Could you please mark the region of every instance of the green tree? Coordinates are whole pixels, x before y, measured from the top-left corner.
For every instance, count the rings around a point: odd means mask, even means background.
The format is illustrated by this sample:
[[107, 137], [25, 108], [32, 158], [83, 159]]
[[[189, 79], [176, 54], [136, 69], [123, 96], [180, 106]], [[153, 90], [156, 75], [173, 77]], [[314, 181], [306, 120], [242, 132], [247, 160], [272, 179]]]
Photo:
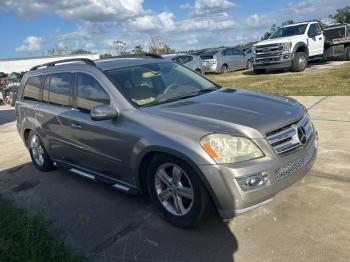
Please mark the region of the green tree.
[[140, 45], [136, 45], [134, 49], [132, 51], [133, 54], [144, 54], [145, 52], [142, 46]]
[[347, 6], [341, 9], [336, 10], [336, 14], [334, 15], [329, 16], [333, 19], [338, 23], [350, 23], [350, 6]]
[[81, 49], [78, 49], [71, 51], [70, 55], [71, 53], [71, 55], [86, 54], [91, 54], [92, 52], [87, 50]]
[[158, 37], [151, 37], [148, 44], [149, 46], [149, 53], [160, 55], [175, 53], [175, 49], [171, 49], [170, 45], [169, 41], [162, 39], [164, 38]]

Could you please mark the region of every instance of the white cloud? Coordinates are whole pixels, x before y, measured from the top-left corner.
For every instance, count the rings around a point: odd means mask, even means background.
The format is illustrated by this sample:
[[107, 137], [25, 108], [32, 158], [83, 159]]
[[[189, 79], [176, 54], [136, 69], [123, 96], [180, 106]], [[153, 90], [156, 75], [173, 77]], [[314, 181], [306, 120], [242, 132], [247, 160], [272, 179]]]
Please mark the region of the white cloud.
[[20, 15], [26, 17], [30, 17], [46, 12], [53, 12], [64, 18], [73, 20], [78, 19], [89, 21], [96, 21], [100, 22], [107, 21], [121, 21], [141, 15], [145, 12], [143, 8], [143, 0], [87, 0], [83, 1], [79, 0], [50, 1], [46, 0], [0, 0], [1, 9], [11, 9], [16, 11]]
[[40, 37], [33, 36], [29, 36], [24, 39], [23, 44], [15, 49], [18, 52], [33, 52], [41, 50], [42, 38]]
[[189, 45], [194, 45], [199, 43], [199, 42], [198, 38], [194, 35], [189, 35], [187, 39], [186, 38], [186, 43]]
[[138, 17], [131, 21], [131, 25], [137, 30], [141, 32], [156, 32], [154, 31], [162, 32], [166, 32], [175, 30], [174, 14], [170, 12], [163, 12], [157, 15], [149, 15]]
[[182, 4], [178, 7], [181, 7], [179, 8], [183, 10], [187, 10], [191, 9], [191, 5], [188, 3], [184, 3], [186, 4]]
[[230, 1], [226, 0], [196, 0], [192, 14], [196, 16], [200, 16], [210, 14], [225, 12], [232, 8], [236, 7], [236, 4]]

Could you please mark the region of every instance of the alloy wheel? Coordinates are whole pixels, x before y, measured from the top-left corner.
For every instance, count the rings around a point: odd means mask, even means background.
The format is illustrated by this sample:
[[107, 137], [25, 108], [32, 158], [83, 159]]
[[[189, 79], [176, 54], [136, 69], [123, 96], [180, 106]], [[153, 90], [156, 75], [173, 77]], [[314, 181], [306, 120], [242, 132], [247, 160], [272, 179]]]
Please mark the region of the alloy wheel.
[[155, 190], [159, 200], [165, 209], [172, 214], [178, 216], [182, 216], [188, 213], [191, 209], [193, 204], [194, 198], [194, 193], [192, 185], [188, 176], [181, 167], [173, 163], [163, 163], [158, 169], [155, 176], [154, 181]]
[[30, 149], [32, 153], [33, 158], [37, 165], [38, 164], [39, 166], [43, 166], [45, 160], [44, 159], [44, 150], [40, 142], [40, 140], [37, 135], [35, 135], [31, 138], [30, 145]]

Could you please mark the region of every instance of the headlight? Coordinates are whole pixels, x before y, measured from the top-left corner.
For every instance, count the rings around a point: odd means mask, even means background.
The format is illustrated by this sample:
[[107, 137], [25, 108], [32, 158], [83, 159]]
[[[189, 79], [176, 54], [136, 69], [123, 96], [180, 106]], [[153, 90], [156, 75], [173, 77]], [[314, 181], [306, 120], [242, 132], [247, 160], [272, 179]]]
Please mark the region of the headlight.
[[202, 138], [200, 143], [204, 150], [219, 164], [223, 164], [240, 162], [257, 158], [264, 156], [262, 152], [250, 139], [243, 137], [236, 137], [226, 134], [211, 134]]
[[292, 42], [287, 42], [289, 43], [284, 43], [283, 46], [283, 51], [286, 52], [290, 53], [291, 52]]

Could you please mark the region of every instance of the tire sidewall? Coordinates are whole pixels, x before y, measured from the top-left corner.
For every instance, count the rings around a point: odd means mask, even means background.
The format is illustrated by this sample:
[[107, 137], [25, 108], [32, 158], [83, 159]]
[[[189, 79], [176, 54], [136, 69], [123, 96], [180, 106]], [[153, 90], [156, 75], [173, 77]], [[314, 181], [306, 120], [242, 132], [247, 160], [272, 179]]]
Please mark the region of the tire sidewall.
[[[156, 155], [152, 160], [148, 169], [147, 176], [147, 189], [151, 199], [155, 206], [160, 210], [163, 217], [169, 222], [177, 226], [184, 227], [192, 227], [200, 221], [204, 214], [207, 207], [208, 201], [208, 196], [206, 190], [197, 173], [184, 161], [174, 157], [166, 155]], [[194, 196], [191, 210], [186, 214], [182, 216], [177, 216], [172, 214], [165, 209], [162, 204], [158, 198], [155, 188], [154, 181], [156, 172], [160, 166], [165, 163], [173, 163], [177, 165], [182, 168], [187, 175], [191, 183], [193, 188]]]
[[228, 67], [226, 65], [222, 65], [221, 69], [221, 73], [227, 73], [228, 71]]
[[[35, 133], [37, 132], [31, 131], [28, 137], [27, 144], [27, 145], [32, 161], [33, 164], [38, 170], [46, 172], [51, 170], [55, 168], [54, 167], [45, 147], [40, 137]], [[39, 165], [35, 160], [33, 156], [32, 150], [30, 148], [30, 144], [33, 137], [33, 136], [37, 136], [42, 147], [44, 151], [44, 161], [43, 165]]]
[[[292, 67], [293, 71], [300, 72], [304, 71], [307, 66], [307, 58], [306, 54], [302, 52], [297, 52], [299, 53], [295, 53], [294, 56], [292, 64]], [[299, 64], [299, 58], [302, 57], [304, 58], [306, 62], [304, 66]]]

